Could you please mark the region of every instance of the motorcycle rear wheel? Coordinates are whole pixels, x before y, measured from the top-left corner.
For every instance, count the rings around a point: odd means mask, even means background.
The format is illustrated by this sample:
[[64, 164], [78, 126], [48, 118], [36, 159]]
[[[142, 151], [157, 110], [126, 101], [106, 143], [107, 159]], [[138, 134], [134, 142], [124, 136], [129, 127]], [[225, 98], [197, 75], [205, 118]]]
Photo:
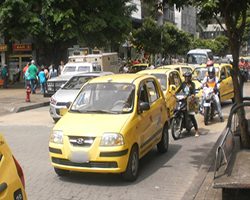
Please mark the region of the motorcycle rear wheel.
[[171, 133], [174, 140], [178, 140], [180, 137], [182, 130], [182, 122], [183, 118], [179, 116], [180, 117], [175, 117], [172, 119], [171, 126]]

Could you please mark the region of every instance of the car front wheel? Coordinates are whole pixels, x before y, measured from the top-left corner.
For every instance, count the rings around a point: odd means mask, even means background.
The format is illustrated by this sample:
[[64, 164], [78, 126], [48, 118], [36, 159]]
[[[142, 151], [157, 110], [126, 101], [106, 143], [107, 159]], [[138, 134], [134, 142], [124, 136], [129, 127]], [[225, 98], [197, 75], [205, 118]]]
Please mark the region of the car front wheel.
[[66, 176], [68, 175], [70, 171], [57, 168], [54, 168], [54, 170], [58, 176], [63, 176], [61, 177]]
[[135, 181], [137, 179], [139, 167], [139, 156], [138, 149], [136, 145], [134, 145], [131, 150], [128, 162], [126, 171], [123, 173], [122, 174], [122, 178], [123, 176], [124, 180], [129, 181]]

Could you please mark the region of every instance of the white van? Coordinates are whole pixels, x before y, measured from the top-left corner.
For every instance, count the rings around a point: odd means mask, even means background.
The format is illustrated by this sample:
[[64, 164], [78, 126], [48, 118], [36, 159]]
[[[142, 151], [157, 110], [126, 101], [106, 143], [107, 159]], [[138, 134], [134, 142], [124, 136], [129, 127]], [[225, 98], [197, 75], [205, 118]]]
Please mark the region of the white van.
[[187, 54], [187, 64], [196, 65], [204, 64], [207, 63], [208, 59], [213, 59], [213, 54], [211, 50], [212, 49], [194, 49], [190, 50]]
[[101, 71], [101, 66], [96, 63], [84, 62], [68, 62], [64, 67], [63, 71], [62, 71], [61, 75], [75, 75], [76, 73], [85, 72], [92, 72]]

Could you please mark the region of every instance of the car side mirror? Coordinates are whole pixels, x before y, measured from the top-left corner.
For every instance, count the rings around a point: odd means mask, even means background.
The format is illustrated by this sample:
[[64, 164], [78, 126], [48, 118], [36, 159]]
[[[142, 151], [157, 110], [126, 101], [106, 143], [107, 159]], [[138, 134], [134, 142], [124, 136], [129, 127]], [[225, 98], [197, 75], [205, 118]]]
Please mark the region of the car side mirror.
[[148, 102], [140, 102], [139, 106], [140, 110], [141, 112], [142, 110], [142, 112], [150, 109], [150, 106]]
[[61, 116], [64, 116], [67, 112], [72, 102], [67, 102], [66, 104], [66, 108], [64, 107], [65, 108], [60, 108], [59, 112]]
[[172, 92], [176, 91], [176, 86], [171, 84], [169, 88], [169, 91], [171, 92], [174, 91]]
[[226, 78], [226, 76], [225, 75], [221, 75], [220, 78], [222, 80]]

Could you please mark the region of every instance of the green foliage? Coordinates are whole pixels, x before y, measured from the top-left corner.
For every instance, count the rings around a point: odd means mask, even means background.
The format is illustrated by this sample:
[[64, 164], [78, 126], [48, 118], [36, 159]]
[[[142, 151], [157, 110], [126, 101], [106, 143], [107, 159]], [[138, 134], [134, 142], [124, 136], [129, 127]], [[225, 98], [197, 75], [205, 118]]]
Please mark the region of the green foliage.
[[[56, 52], [60, 53], [61, 49], [66, 49], [71, 44], [83, 43], [92, 47], [96, 46], [101, 47], [118, 43], [123, 41], [126, 36], [131, 30], [131, 21], [130, 16], [135, 7], [130, 4], [126, 4], [131, 0], [107, 0], [103, 1], [95, 0], [14, 0], [4, 0], [0, 5], [0, 31], [3, 36], [12, 40], [21, 40], [27, 38], [33, 38], [38, 48], [45, 54], [52, 55]], [[46, 50], [42, 49], [46, 47]]]

